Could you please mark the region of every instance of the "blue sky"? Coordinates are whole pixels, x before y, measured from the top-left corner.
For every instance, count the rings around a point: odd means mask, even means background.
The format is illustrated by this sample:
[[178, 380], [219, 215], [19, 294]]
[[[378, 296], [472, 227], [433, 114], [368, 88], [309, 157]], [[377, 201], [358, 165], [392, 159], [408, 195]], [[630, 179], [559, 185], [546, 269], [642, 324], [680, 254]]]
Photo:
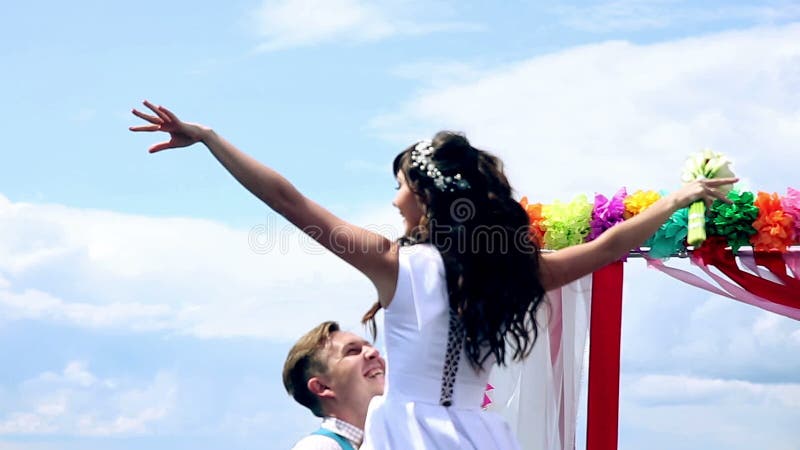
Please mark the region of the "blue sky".
[[[787, 186], [798, 187], [800, 122], [800, 7], [796, 2], [658, 1], [509, 2], [292, 0], [212, 2], [19, 2], [6, 6], [0, 21], [0, 93], [7, 103], [0, 111], [4, 139], [0, 183], [0, 450], [71, 449], [287, 448], [316, 422], [287, 398], [280, 384], [280, 367], [291, 340], [320, 321], [332, 318], [361, 333], [357, 320], [375, 296], [367, 280], [309, 242], [238, 186], [201, 146], [149, 156], [145, 151], [158, 137], [129, 133], [130, 111], [145, 98], [169, 106], [184, 119], [208, 124], [246, 151], [284, 173], [307, 194], [349, 220], [396, 237], [401, 222], [390, 204], [394, 192], [388, 164], [399, 149], [440, 129], [456, 129], [503, 158], [518, 193], [543, 202], [628, 189], [675, 189], [684, 157], [706, 146], [731, 155], [744, 188], [783, 193]], [[631, 260], [627, 268], [620, 448], [798, 449], [800, 407], [799, 323], [683, 286]]]

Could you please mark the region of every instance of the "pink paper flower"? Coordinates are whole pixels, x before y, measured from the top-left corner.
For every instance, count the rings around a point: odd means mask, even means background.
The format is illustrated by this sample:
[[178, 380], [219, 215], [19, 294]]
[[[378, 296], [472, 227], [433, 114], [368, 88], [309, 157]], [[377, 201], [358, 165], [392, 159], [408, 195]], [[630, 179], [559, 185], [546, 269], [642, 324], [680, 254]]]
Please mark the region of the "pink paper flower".
[[781, 198], [781, 204], [785, 213], [793, 219], [793, 234], [792, 239], [795, 244], [800, 244], [800, 190], [789, 187], [787, 189], [787, 193], [785, 197]]

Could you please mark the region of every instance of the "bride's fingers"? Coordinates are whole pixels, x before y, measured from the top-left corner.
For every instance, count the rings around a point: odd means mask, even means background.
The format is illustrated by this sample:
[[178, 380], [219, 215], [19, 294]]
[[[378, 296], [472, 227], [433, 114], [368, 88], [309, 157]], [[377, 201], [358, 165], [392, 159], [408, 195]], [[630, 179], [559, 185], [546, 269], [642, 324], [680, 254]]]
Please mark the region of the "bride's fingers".
[[165, 122], [170, 120], [168, 116], [163, 112], [157, 106], [146, 100], [145, 101], [144, 99], [143, 104], [151, 110], [160, 118]]
[[132, 113], [136, 116], [140, 118], [155, 124], [161, 124], [165, 121], [159, 117], [146, 114], [135, 109], [132, 109]]
[[724, 181], [727, 180], [737, 180], [734, 178], [729, 179], [702, 180], [702, 191], [701, 195], [706, 204], [709, 208], [714, 201], [718, 200], [724, 203], [732, 204], [731, 200], [727, 198], [727, 191], [720, 189], [723, 186], [732, 184], [735, 181]]
[[152, 124], [154, 125], [149, 125], [133, 126], [129, 127], [129, 130], [132, 131], [136, 132], [143, 131], [157, 131], [161, 129], [161, 125], [159, 124]]
[[171, 141], [167, 141], [159, 143], [158, 143], [151, 146], [148, 151], [150, 153], [155, 153], [172, 147]]
[[715, 191], [714, 193], [714, 197], [720, 201], [727, 204], [733, 204], [732, 200], [729, 199], [725, 193], [719, 191]]
[[705, 181], [706, 185], [711, 186], [718, 186], [735, 183], [739, 181], [739, 178], [735, 177], [730, 177], [728, 178], [720, 178], [706, 179]]
[[179, 122], [179, 120], [177, 116], [172, 112], [170, 110], [163, 106], [159, 105], [158, 110], [167, 115], [170, 120], [175, 122]]

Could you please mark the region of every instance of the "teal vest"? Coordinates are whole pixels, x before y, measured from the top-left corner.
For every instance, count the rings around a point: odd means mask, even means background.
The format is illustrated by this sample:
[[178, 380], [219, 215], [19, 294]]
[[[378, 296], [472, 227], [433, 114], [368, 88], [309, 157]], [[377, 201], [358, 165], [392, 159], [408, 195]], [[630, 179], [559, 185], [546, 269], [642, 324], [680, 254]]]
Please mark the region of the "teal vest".
[[342, 450], [355, 450], [348, 440], [347, 440], [342, 436], [324, 428], [321, 428], [311, 434], [314, 435], [320, 435], [328, 437], [332, 439], [338, 443]]

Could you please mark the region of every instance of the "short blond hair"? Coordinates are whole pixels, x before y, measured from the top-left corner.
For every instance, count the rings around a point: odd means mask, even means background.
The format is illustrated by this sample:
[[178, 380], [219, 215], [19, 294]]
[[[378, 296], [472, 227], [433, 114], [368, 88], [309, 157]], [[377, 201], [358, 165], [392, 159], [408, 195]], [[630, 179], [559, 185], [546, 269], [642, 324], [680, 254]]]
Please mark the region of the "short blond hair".
[[290, 350], [284, 364], [282, 376], [285, 389], [297, 402], [310, 409], [314, 415], [320, 417], [324, 416], [319, 398], [308, 389], [308, 382], [310, 378], [327, 373], [328, 369], [326, 361], [321, 356], [322, 350], [324, 350], [330, 340], [333, 333], [340, 330], [338, 323], [333, 321], [326, 321], [315, 327], [299, 339]]

